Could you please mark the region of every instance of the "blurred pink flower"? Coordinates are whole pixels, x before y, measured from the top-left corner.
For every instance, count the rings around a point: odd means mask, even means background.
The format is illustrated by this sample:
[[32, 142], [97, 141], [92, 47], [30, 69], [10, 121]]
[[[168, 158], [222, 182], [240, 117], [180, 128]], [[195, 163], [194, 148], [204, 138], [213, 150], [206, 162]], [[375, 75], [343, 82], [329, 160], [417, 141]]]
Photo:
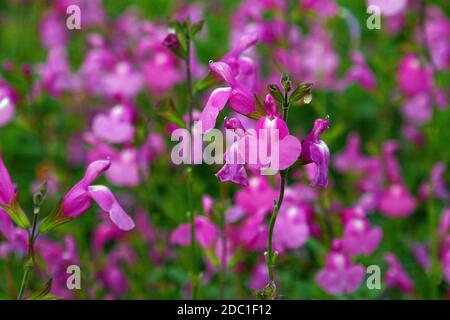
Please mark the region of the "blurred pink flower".
[[406, 273], [395, 255], [391, 253], [386, 253], [384, 257], [387, 263], [389, 268], [385, 274], [385, 282], [387, 287], [397, 287], [405, 293], [412, 293], [413, 289], [413, 284], [410, 278]]
[[381, 228], [377, 227], [371, 227], [371, 226], [367, 218], [365, 218], [365, 211], [356, 209], [347, 210], [348, 214], [347, 213], [344, 229], [344, 234], [342, 240], [343, 251], [352, 256], [356, 256], [362, 254], [368, 256], [376, 250], [382, 240], [383, 232]]
[[59, 46], [66, 46], [69, 38], [69, 34], [68, 30], [66, 26], [66, 19], [64, 15], [56, 11], [51, 11], [43, 17], [39, 26], [39, 30], [41, 41], [46, 49], [48, 49]]
[[[208, 248], [212, 246], [217, 239], [219, 232], [216, 226], [207, 218], [203, 216], [195, 216], [195, 238], [204, 249]], [[186, 246], [191, 243], [190, 224], [186, 223], [179, 226], [173, 231], [170, 237], [170, 242], [177, 245]]]
[[414, 53], [409, 53], [404, 56], [400, 62], [398, 71], [397, 75], [397, 79], [400, 89], [408, 96], [414, 96], [420, 93], [428, 94], [432, 91], [433, 85], [433, 76], [431, 67], [427, 65], [422, 65], [421, 61]]
[[365, 272], [363, 266], [356, 264], [352, 264], [350, 258], [343, 253], [337, 248], [333, 248], [327, 257], [325, 266], [316, 276], [316, 280], [320, 287], [328, 293], [334, 295], [348, 294], [356, 291], [364, 280]]
[[94, 135], [98, 138], [111, 143], [120, 143], [131, 142], [134, 138], [135, 131], [132, 122], [132, 114], [125, 106], [121, 105], [117, 105], [110, 110], [108, 114], [99, 114], [93, 118], [92, 129]]
[[14, 89], [11, 87], [0, 77], [0, 128], [6, 125], [12, 121], [14, 117], [16, 108], [17, 99], [17, 95]]
[[367, 5], [370, 6], [376, 6], [380, 8], [382, 16], [383, 15], [388, 16], [392, 16], [405, 11], [407, 7], [408, 1], [409, 0], [367, 0]]
[[281, 252], [285, 249], [295, 249], [300, 247], [308, 240], [310, 233], [307, 218], [307, 213], [308, 207], [304, 205], [303, 206], [284, 203], [283, 204], [280, 209], [276, 224], [274, 229], [273, 242], [274, 249]]
[[352, 133], [348, 135], [346, 146], [344, 150], [334, 156], [334, 166], [338, 171], [343, 172], [347, 172], [351, 171], [355, 172], [359, 172], [364, 170], [365, 163], [365, 157], [361, 154], [360, 149], [360, 137], [358, 133]]
[[8, 171], [3, 161], [2, 155], [0, 150], [0, 205], [10, 205], [16, 195], [16, 189], [12, 181]]

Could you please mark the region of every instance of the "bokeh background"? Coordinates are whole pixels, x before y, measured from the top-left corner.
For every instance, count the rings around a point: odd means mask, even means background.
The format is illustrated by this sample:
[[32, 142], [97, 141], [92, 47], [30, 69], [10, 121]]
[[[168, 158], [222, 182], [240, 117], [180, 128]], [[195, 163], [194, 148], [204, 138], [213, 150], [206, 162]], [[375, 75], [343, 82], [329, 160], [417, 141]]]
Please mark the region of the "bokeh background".
[[[193, 21], [205, 20], [203, 29], [194, 39], [193, 77], [196, 84], [208, 75], [208, 62], [218, 60], [238, 44], [241, 36], [249, 31], [259, 33], [259, 42], [245, 53], [255, 61], [258, 84], [256, 94], [263, 100], [267, 84], [277, 82], [282, 72], [289, 74], [294, 83], [313, 82], [313, 101], [309, 104], [291, 107], [288, 123], [292, 134], [303, 137], [310, 131], [315, 118], [330, 117], [330, 128], [321, 136], [331, 151], [329, 187], [325, 190], [311, 189], [303, 166], [292, 170], [288, 183], [297, 197], [315, 194], [298, 206], [310, 212], [308, 240], [298, 246], [284, 248], [276, 265], [279, 293], [286, 299], [369, 299], [393, 298], [410, 299], [448, 298], [450, 293], [450, 245], [446, 244], [449, 230], [439, 232], [450, 196], [428, 191], [445, 190], [450, 177], [448, 171], [438, 178], [430, 176], [437, 163], [449, 165], [450, 117], [448, 109], [450, 50], [449, 4], [445, 1], [410, 1], [393, 15], [381, 15], [381, 30], [366, 27], [367, 1], [236, 1], [109, 0], [101, 1], [51, 1], [1, 0], [0, 5], [0, 84], [15, 91], [15, 113], [13, 118], [0, 126], [0, 143], [3, 160], [18, 190], [21, 205], [27, 213], [32, 211], [32, 194], [44, 179], [49, 182], [49, 194], [42, 208], [43, 216], [57, 205], [62, 196], [81, 178], [89, 161], [110, 152], [119, 164], [114, 173], [98, 180], [110, 188], [136, 223], [134, 231], [123, 233], [107, 221], [96, 205], [80, 217], [41, 237], [42, 244], [37, 244], [38, 266], [30, 281], [30, 289], [39, 288], [48, 277], [54, 278], [52, 292], [66, 298], [89, 299], [178, 299], [190, 297], [190, 273], [194, 263], [203, 274], [199, 297], [213, 299], [223, 297], [253, 299], [253, 289], [261, 289], [267, 278], [262, 257], [264, 249], [239, 240], [253, 227], [242, 227], [252, 212], [245, 212], [243, 220], [230, 222], [229, 240], [233, 243], [225, 274], [221, 274], [216, 243], [209, 249], [199, 247], [196, 259], [192, 258], [190, 247], [172, 244], [171, 233], [186, 221], [187, 199], [185, 168], [174, 166], [170, 159], [170, 129], [178, 119], [172, 108], [182, 115], [188, 110], [183, 62], [161, 44], [170, 30], [170, 21], [190, 16]], [[403, 182], [415, 203], [414, 209], [401, 218], [386, 214], [375, 204], [367, 205], [366, 214], [371, 226], [382, 229], [382, 240], [369, 255], [351, 256], [352, 263], [364, 266], [376, 265], [381, 268], [382, 290], [369, 290], [363, 281], [357, 290], [332, 294], [317, 282], [316, 274], [326, 266], [326, 259], [333, 251], [332, 239], [346, 236], [343, 210], [361, 205], [363, 196], [374, 202], [390, 185], [384, 169], [361, 165], [361, 157], [378, 159], [378, 165], [384, 166], [383, 146], [392, 139], [398, 143], [397, 158]], [[223, 185], [214, 175], [220, 166], [197, 165], [193, 169], [193, 201], [197, 214], [207, 216], [220, 230], [221, 212], [228, 214], [240, 204], [236, 196], [244, 188], [228, 183]], [[135, 140], [120, 144], [106, 143], [113, 152], [92, 137], [92, 119], [119, 104], [132, 105]], [[0, 230], [0, 290], [12, 296], [18, 292], [25, 252]], [[345, 148], [350, 134], [359, 134], [361, 155], [346, 159], [349, 168], [336, 168], [334, 160]], [[65, 289], [66, 265], [79, 264], [82, 271], [82, 289], [73, 291]], [[67, 30], [65, 8], [72, 3], [80, 5], [82, 30]], [[195, 91], [195, 109], [201, 111], [214, 85]], [[377, 183], [379, 177], [382, 181], [377, 191], [359, 186], [362, 181]], [[395, 254], [401, 266], [399, 270], [385, 259], [388, 252]], [[405, 60], [408, 55], [414, 56], [413, 65], [426, 71], [410, 71]], [[121, 77], [116, 65], [125, 61], [132, 68]], [[131, 160], [121, 152], [126, 149], [138, 152], [138, 159]], [[420, 40], [424, 29], [432, 41], [425, 47]], [[206, 194], [214, 204], [210, 214], [205, 207]], [[166, 60], [161, 68], [155, 65], [158, 53]], [[361, 65], [352, 58], [356, 51], [363, 55]], [[416, 91], [425, 95], [425, 102], [414, 100]], [[276, 179], [268, 178], [269, 187], [277, 190]], [[132, 83], [137, 77], [143, 83], [133, 88]], [[406, 75], [400, 76], [403, 61]], [[136, 174], [138, 182], [129, 181]]]

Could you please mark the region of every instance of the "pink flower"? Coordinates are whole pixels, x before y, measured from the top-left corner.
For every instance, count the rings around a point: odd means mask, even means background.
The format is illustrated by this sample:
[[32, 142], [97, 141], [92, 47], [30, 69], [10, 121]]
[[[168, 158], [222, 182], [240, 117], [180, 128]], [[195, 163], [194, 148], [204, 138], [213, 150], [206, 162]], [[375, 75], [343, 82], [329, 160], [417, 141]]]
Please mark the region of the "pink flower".
[[365, 217], [364, 211], [356, 209], [346, 211], [350, 211], [350, 217], [347, 216], [347, 218], [345, 222], [344, 233], [342, 240], [343, 251], [352, 256], [363, 254], [367, 256], [373, 253], [377, 248], [381, 242], [383, 233], [381, 228], [375, 227], [371, 227], [369, 221]]
[[369, 6], [376, 6], [380, 8], [382, 14], [386, 16], [392, 16], [405, 11], [407, 6], [408, 0], [367, 0], [368, 7]]
[[114, 265], [109, 265], [104, 269], [97, 274], [97, 278], [99, 279], [102, 286], [107, 292], [111, 292], [115, 295], [125, 295], [128, 291], [129, 286], [128, 281], [125, 274], [117, 264], [112, 264]]
[[404, 217], [408, 216], [415, 210], [416, 206], [416, 201], [413, 196], [409, 193], [408, 189], [402, 184], [392, 184], [381, 196], [379, 200], [379, 210], [384, 214], [390, 217]]
[[134, 186], [138, 185], [141, 180], [142, 173], [147, 174], [147, 171], [143, 169], [140, 172], [139, 157], [138, 150], [132, 148], [128, 148], [122, 150], [118, 152], [114, 152], [111, 157], [111, 166], [109, 170], [105, 174], [109, 181], [115, 185], [120, 186]]
[[256, 266], [253, 268], [251, 277], [248, 284], [250, 288], [255, 289], [262, 290], [268, 282], [269, 278], [267, 266], [264, 262], [258, 262]]
[[350, 171], [359, 172], [364, 170], [365, 163], [365, 157], [361, 154], [360, 149], [360, 137], [358, 133], [353, 133], [348, 136], [347, 141], [346, 147], [343, 151], [339, 153], [334, 156], [334, 166], [338, 171], [342, 172], [346, 172]]
[[62, 46], [66, 45], [69, 37], [69, 33], [65, 23], [66, 21], [65, 16], [60, 14], [55, 11], [51, 11], [50, 13], [45, 15], [42, 19], [39, 28], [40, 37], [43, 44], [45, 48], [49, 49], [53, 47]]
[[329, 18], [334, 16], [338, 14], [338, 7], [335, 1], [336, 0], [302, 0], [301, 2], [301, 6], [303, 9], [312, 10], [321, 17]]
[[[217, 228], [210, 220], [203, 216], [195, 216], [195, 238], [204, 249], [211, 247], [218, 238], [219, 232]], [[170, 242], [177, 245], [186, 246], [191, 243], [190, 224], [186, 223], [179, 226], [173, 231], [170, 238]]]
[[14, 117], [15, 113], [16, 105], [16, 94], [14, 90], [5, 82], [0, 78], [0, 128], [11, 122]]
[[409, 192], [402, 180], [399, 166], [394, 154], [398, 148], [398, 144], [394, 141], [387, 141], [383, 147], [383, 156], [386, 166], [387, 174], [392, 184], [381, 195], [379, 201], [379, 210], [384, 214], [390, 217], [404, 217], [409, 215], [416, 209], [416, 201], [412, 195]]
[[432, 103], [429, 95], [425, 93], [420, 93], [412, 97], [406, 99], [402, 107], [401, 111], [404, 118], [410, 123], [416, 125], [420, 125], [429, 122], [432, 116]]
[[244, 187], [248, 185], [248, 177], [244, 165], [240, 164], [226, 164], [216, 173], [217, 179], [218, 177], [221, 182], [226, 182], [230, 181], [234, 183]]
[[77, 75], [73, 75], [70, 70], [70, 65], [67, 56], [67, 51], [65, 47], [57, 46], [50, 49], [48, 53], [48, 57], [46, 63], [38, 65], [36, 69], [39, 76], [39, 80], [36, 84], [36, 90], [44, 90], [53, 96], [57, 96], [63, 93], [73, 91], [78, 91], [81, 85], [79, 77]]
[[132, 67], [131, 63], [126, 61], [122, 61], [117, 63], [111, 72], [108, 72], [102, 79], [101, 83], [103, 90], [107, 97], [114, 98], [121, 100], [132, 98], [136, 96], [142, 88], [143, 82], [141, 74], [136, 70]]
[[108, 213], [112, 222], [120, 229], [127, 231], [134, 228], [134, 224], [130, 217], [125, 212], [108, 188], [104, 186], [91, 186], [94, 180], [96, 179], [110, 167], [110, 160], [99, 160], [90, 164], [87, 169], [85, 175], [82, 180], [75, 185], [65, 196], [62, 203], [63, 212], [65, 216], [73, 218], [82, 214], [89, 209], [92, 198], [99, 205], [101, 209]]
[[202, 132], [206, 132], [211, 129], [214, 128], [217, 117], [220, 111], [224, 108], [226, 103], [229, 101], [231, 108], [237, 112], [243, 114], [248, 114], [256, 111], [255, 98], [252, 92], [234, 76], [229, 65], [223, 62], [211, 62], [209, 66], [212, 72], [214, 73], [227, 83], [229, 87], [215, 89], [211, 94], [205, 107], [200, 117], [200, 120], [202, 124]]
[[93, 120], [92, 127], [93, 134], [98, 138], [111, 143], [123, 143], [133, 141], [135, 132], [132, 122], [132, 116], [131, 112], [121, 105], [117, 105], [110, 110], [108, 114], [100, 114], [96, 116]]
[[260, 129], [271, 130], [279, 130], [279, 139], [283, 139], [285, 137], [289, 134], [289, 130], [287, 125], [281, 117], [280, 113], [278, 112], [278, 108], [274, 99], [270, 94], [267, 94], [264, 101], [264, 108], [266, 116], [260, 118], [256, 125], [257, 134]]
[[161, 45], [154, 49], [151, 58], [145, 61], [143, 65], [143, 73], [145, 80], [153, 95], [160, 96], [164, 95], [169, 90], [181, 79], [180, 71], [178, 71], [176, 57], [172, 53]]
[[74, 299], [73, 291], [67, 289], [67, 280], [70, 275], [67, 271], [68, 266], [73, 265], [79, 265], [80, 263], [78, 257], [76, 243], [72, 236], [65, 236], [63, 244], [59, 244], [42, 237], [38, 239], [36, 246], [39, 251], [39, 254], [43, 261], [46, 268], [46, 273], [53, 278], [51, 293], [70, 299]]
[[431, 177], [433, 192], [436, 197], [446, 201], [450, 200], [450, 192], [444, 179], [444, 174], [446, 169], [446, 165], [444, 163], [440, 162], [433, 167], [431, 174]]
[[124, 231], [117, 228], [118, 227], [106, 219], [96, 227], [93, 234], [92, 241], [92, 249], [94, 254], [98, 254], [104, 248], [105, 244], [111, 241], [116, 239], [120, 239], [124, 235]]
[[[438, 70], [444, 70], [449, 67], [450, 61], [450, 46], [447, 40], [450, 36], [450, 20], [440, 8], [436, 6], [427, 6], [426, 12], [425, 29], [426, 38], [433, 63]], [[418, 30], [419, 38], [423, 39], [422, 29], [418, 25]], [[422, 43], [421, 39], [418, 43]]]
[[429, 94], [432, 90], [433, 86], [433, 79], [432, 70], [430, 66], [423, 66], [420, 61], [420, 60], [415, 54], [409, 53], [404, 56], [400, 63], [397, 75], [397, 80], [400, 88], [406, 95], [411, 96], [415, 96], [416, 94], [423, 93]]
[[16, 189], [12, 181], [8, 171], [3, 161], [2, 155], [0, 151], [0, 205], [10, 205], [12, 202], [16, 194]]
[[388, 270], [385, 275], [385, 280], [386, 286], [391, 287], [397, 287], [405, 293], [411, 293], [413, 290], [413, 284], [409, 276], [405, 272], [399, 261], [397, 259], [395, 255], [391, 253], [386, 253], [384, 257], [389, 266]]
[[339, 295], [352, 293], [358, 289], [364, 279], [365, 273], [363, 266], [356, 264], [352, 264], [351, 259], [335, 247], [327, 257], [325, 266], [316, 276], [316, 280], [320, 287], [328, 293], [334, 295]]
[[351, 67], [346, 76], [345, 83], [346, 83], [345, 87], [354, 81], [357, 81], [364, 90], [370, 91], [374, 89], [376, 85], [375, 77], [373, 73], [368, 66], [363, 55], [359, 52], [355, 51], [351, 55], [351, 59], [354, 65]]
[[274, 231], [274, 250], [282, 251], [285, 249], [294, 249], [300, 247], [308, 240], [310, 233], [307, 218], [307, 210], [311, 210], [307, 206], [303, 205], [303, 206], [286, 203], [280, 209]]
[[123, 209], [118, 202], [112, 193], [107, 187], [99, 185], [94, 186], [89, 186], [89, 193], [92, 198], [99, 206], [102, 210], [108, 213], [111, 220], [119, 229], [127, 231], [132, 230], [135, 226], [133, 221]]
[[326, 119], [316, 119], [314, 123], [314, 127], [307, 137], [302, 141], [302, 152], [300, 157], [304, 164], [314, 163], [316, 166], [316, 173], [312, 185], [321, 187], [326, 188], [328, 184], [328, 166], [330, 155], [328, 147], [324, 141], [320, 140], [320, 136], [325, 130], [329, 128], [329, 121]]
[[268, 182], [266, 177], [262, 176], [255, 176], [250, 178], [248, 186], [238, 191], [236, 195], [236, 202], [240, 208], [241, 208], [247, 213], [252, 215], [261, 212], [267, 213], [273, 209], [274, 200], [276, 199], [277, 195], [276, 191], [270, 186]]

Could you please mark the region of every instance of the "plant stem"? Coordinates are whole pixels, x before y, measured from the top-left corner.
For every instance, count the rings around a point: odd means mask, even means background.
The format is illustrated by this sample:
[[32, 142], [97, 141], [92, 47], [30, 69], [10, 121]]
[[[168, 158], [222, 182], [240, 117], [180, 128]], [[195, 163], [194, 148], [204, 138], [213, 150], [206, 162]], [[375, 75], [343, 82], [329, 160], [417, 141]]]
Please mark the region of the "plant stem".
[[[196, 254], [195, 231], [195, 211], [193, 207], [192, 194], [192, 168], [190, 165], [187, 170], [188, 174], [188, 184], [187, 186], [189, 211], [188, 212], [190, 225], [191, 245], [191, 253], [193, 262], [192, 265], [192, 279], [191, 283], [192, 291], [192, 299], [195, 300], [197, 299], [198, 289], [198, 281], [196, 263]], [[185, 31], [186, 45], [186, 56], [185, 60], [186, 74], [187, 87], [188, 105], [188, 116], [189, 114], [188, 127], [190, 131], [192, 129], [193, 117], [193, 92], [192, 87], [191, 66], [190, 61], [191, 43], [190, 26], [188, 26]], [[192, 151], [191, 153], [191, 159], [192, 157]]]
[[185, 60], [186, 72], [187, 85], [188, 97], [188, 104], [189, 122], [188, 126], [190, 130], [192, 125], [193, 119], [193, 100], [194, 102], [193, 96], [192, 83], [190, 58], [191, 46], [190, 30], [187, 27], [185, 35], [186, 39], [186, 56]]
[[197, 299], [198, 289], [198, 281], [196, 264], [197, 260], [195, 234], [195, 211], [193, 207], [192, 194], [192, 168], [188, 167], [186, 171], [187, 177], [187, 188], [188, 206], [189, 210], [187, 213], [190, 225], [191, 250], [192, 266], [191, 275], [192, 299], [195, 300]]
[[222, 245], [221, 250], [221, 259], [220, 264], [221, 262], [220, 275], [220, 298], [224, 300], [224, 296], [226, 281], [227, 262], [226, 261], [227, 247], [226, 226], [224, 207], [219, 209], [220, 213], [220, 220], [221, 226], [220, 224], [221, 238]]
[[[279, 195], [278, 199], [275, 203], [273, 212], [271, 217], [269, 226], [268, 243], [268, 248], [266, 254], [266, 262], [268, 270], [269, 276], [269, 283], [267, 286], [270, 290], [271, 297], [273, 300], [276, 296], [276, 288], [274, 280], [274, 272], [276, 253], [273, 252], [273, 233], [278, 213], [283, 201], [287, 175], [288, 173], [288, 169], [280, 171], [281, 182]], [[287, 92], [285, 91], [282, 109], [283, 111], [282, 117], [285, 122], [287, 122], [289, 106], [289, 102]]]
[[22, 300], [26, 289], [28, 285], [28, 282], [31, 271], [34, 269], [34, 244], [37, 238], [38, 234], [36, 233], [37, 229], [37, 224], [40, 208], [39, 206], [35, 206], [33, 214], [33, 218], [32, 222], [31, 231], [28, 232], [29, 237], [28, 242], [28, 247], [27, 258], [24, 265], [24, 272], [21, 283], [17, 299]]

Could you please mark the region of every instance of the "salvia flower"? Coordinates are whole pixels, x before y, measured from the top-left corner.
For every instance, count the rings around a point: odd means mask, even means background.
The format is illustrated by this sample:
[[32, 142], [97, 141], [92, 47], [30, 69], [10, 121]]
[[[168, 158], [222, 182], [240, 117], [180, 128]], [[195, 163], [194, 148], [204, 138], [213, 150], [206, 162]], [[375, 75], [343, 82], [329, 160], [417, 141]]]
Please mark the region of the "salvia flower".
[[302, 142], [302, 152], [300, 156], [300, 160], [305, 164], [314, 163], [316, 166], [316, 173], [314, 178], [311, 185], [326, 188], [328, 184], [328, 165], [330, 157], [329, 149], [325, 142], [320, 139], [320, 135], [327, 129], [329, 128], [329, 119], [318, 119], [314, 121], [314, 126], [312, 130], [308, 135]]
[[11, 122], [14, 117], [15, 113], [16, 105], [16, 95], [15, 91], [0, 78], [0, 127], [4, 126], [10, 122]]
[[[218, 238], [219, 232], [216, 226], [207, 218], [203, 216], [195, 216], [195, 238], [204, 249], [208, 248], [212, 246]], [[190, 224], [186, 223], [179, 226], [173, 231], [170, 237], [170, 243], [183, 246], [187, 246], [191, 243]]]
[[358, 264], [353, 264], [348, 256], [342, 252], [339, 241], [335, 240], [333, 244], [333, 248], [327, 257], [325, 266], [316, 276], [316, 280], [320, 287], [328, 293], [334, 295], [348, 294], [357, 290], [364, 279], [365, 273], [364, 267]]
[[87, 169], [85, 175], [82, 180], [75, 185], [64, 197], [62, 203], [62, 209], [64, 216], [72, 218], [79, 216], [89, 209], [91, 204], [91, 200], [97, 202], [101, 209], [108, 212], [113, 223], [120, 229], [128, 231], [134, 228], [134, 224], [130, 217], [126, 213], [115, 198], [110, 190], [104, 186], [92, 186], [91, 184], [110, 167], [110, 160], [99, 160], [90, 164]]
[[202, 124], [202, 131], [205, 132], [213, 128], [214, 128], [218, 114], [225, 106], [228, 101], [231, 108], [237, 112], [245, 115], [256, 111], [255, 97], [251, 91], [233, 75], [232, 71], [229, 65], [224, 62], [211, 62], [209, 65], [211, 71], [218, 76], [230, 86], [227, 87], [215, 89], [211, 94], [203, 111], [200, 117], [200, 120]]
[[123, 143], [133, 141], [135, 131], [132, 122], [132, 115], [130, 111], [125, 106], [121, 105], [117, 105], [110, 110], [108, 114], [102, 114], [96, 115], [93, 120], [92, 127], [93, 134], [98, 138], [111, 143]]
[[404, 183], [403, 183], [398, 162], [394, 154], [399, 146], [395, 141], [387, 141], [383, 147], [383, 157], [385, 162], [387, 175], [392, 184], [381, 194], [379, 201], [379, 210], [384, 214], [390, 217], [404, 217], [409, 215], [416, 209], [416, 200], [410, 193]]
[[16, 194], [16, 189], [12, 181], [8, 171], [3, 161], [2, 155], [0, 151], [0, 205], [10, 205], [12, 202]]
[[381, 228], [377, 227], [371, 227], [371, 226], [368, 220], [365, 216], [365, 212], [360, 208], [355, 208], [347, 210], [343, 213], [347, 214], [344, 229], [344, 234], [342, 241], [343, 250], [351, 256], [356, 256], [362, 254], [367, 256], [373, 253], [381, 242], [383, 233]]
[[411, 293], [413, 290], [413, 284], [410, 278], [404, 270], [397, 258], [394, 254], [390, 253], [386, 253], [384, 257], [388, 264], [389, 268], [385, 275], [385, 282], [388, 287], [394, 287], [398, 288], [405, 293]]

